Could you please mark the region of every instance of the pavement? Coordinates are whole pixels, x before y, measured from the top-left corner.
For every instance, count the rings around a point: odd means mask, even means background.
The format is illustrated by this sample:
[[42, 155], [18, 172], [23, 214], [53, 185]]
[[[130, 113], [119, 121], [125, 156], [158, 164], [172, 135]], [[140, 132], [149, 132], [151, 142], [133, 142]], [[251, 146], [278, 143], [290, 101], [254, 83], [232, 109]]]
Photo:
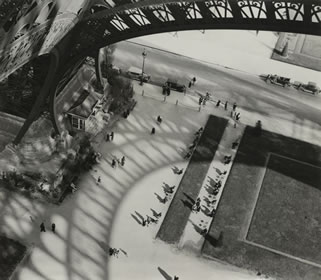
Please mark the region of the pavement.
[[[111, 142], [103, 141], [104, 133], [98, 134], [95, 140], [95, 147], [102, 155], [102, 161], [94, 170], [81, 176], [78, 192], [67, 198], [61, 206], [47, 205], [40, 202], [30, 200], [18, 194], [0, 190], [0, 232], [33, 247], [32, 251], [25, 264], [20, 267], [15, 275], [14, 279], [25, 280], [60, 280], [81, 279], [85, 280], [158, 279], [171, 279], [175, 274], [184, 280], [201, 279], [224, 279], [228, 280], [249, 279], [261, 279], [253, 273], [221, 263], [200, 258], [193, 251], [181, 249], [192, 243], [198, 244], [201, 238], [188, 224], [180, 247], [170, 246], [155, 239], [159, 224], [142, 227], [140, 216], [152, 215], [152, 209], [164, 217], [170, 202], [161, 203], [155, 194], [164, 195], [162, 187], [164, 183], [178, 186], [181, 177], [173, 173], [173, 166], [186, 169], [188, 162], [182, 158], [181, 152], [189, 146], [194, 133], [205, 124], [209, 114], [230, 118], [230, 112], [215, 106], [217, 99], [226, 100], [231, 104], [236, 101], [238, 105], [237, 110], [241, 115], [241, 124], [235, 129], [229, 124], [223, 140], [209, 170], [209, 176], [216, 176], [217, 169], [222, 171], [230, 166], [222, 166], [221, 159], [226, 152], [231, 153], [230, 142], [240, 135], [243, 125], [254, 125], [259, 118], [265, 129], [319, 145], [321, 136], [320, 121], [320, 98], [307, 96], [294, 91], [270, 86], [250, 75], [227, 69], [208, 69], [198, 65], [192, 68], [186, 68], [187, 62], [180, 60], [181, 65], [174, 69], [175, 60], [167, 55], [157, 55], [164, 63], [155, 64], [164, 71], [174, 71], [185, 73], [190, 69], [197, 74], [197, 82], [187, 95], [173, 91], [165, 101], [160, 88], [146, 83], [143, 88], [135, 82], [134, 86], [138, 103], [131, 115], [115, 124], [108, 132], [114, 131], [115, 139]], [[197, 93], [204, 93], [211, 88], [212, 100], [199, 110]], [[126, 156], [125, 167], [111, 168], [111, 158], [119, 157]], [[128, 54], [127, 49], [124, 47], [117, 52], [123, 55], [124, 64], [136, 59]], [[108, 252], [109, 246], [121, 249], [118, 258], [109, 256]], [[39, 225], [44, 220], [48, 232], [40, 233]], [[192, 214], [191, 219], [197, 222], [206, 217]], [[163, 118], [162, 126], [157, 126], [156, 118], [160, 114]], [[50, 226], [53, 221], [56, 225], [56, 233], [50, 232]], [[152, 126], [156, 127], [156, 134], [151, 136], [150, 131]], [[99, 175], [102, 183], [96, 184]], [[167, 65], [166, 59], [172, 62]]]
[[271, 59], [272, 53], [277, 41], [278, 37], [275, 32], [260, 31], [256, 35], [256, 31], [244, 30], [206, 30], [204, 34], [199, 31], [189, 31], [179, 32], [173, 37], [174, 33], [164, 33], [151, 35], [133, 39], [131, 41], [187, 56], [201, 61], [206, 64], [214, 64], [239, 70], [255, 75], [266, 74], [275, 74], [291, 78], [292, 82], [299, 81], [306, 83], [310, 81], [317, 82], [321, 87], [321, 72], [278, 61]]

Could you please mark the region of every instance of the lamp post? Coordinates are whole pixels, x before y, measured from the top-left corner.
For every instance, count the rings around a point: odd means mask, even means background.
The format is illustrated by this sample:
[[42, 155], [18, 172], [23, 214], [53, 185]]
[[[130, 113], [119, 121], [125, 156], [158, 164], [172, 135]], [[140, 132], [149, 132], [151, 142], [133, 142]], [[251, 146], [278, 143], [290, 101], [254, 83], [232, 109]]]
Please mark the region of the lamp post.
[[143, 80], [145, 61], [147, 54], [146, 49], [145, 51], [145, 47], [142, 53], [143, 59], [142, 70], [141, 79], [141, 83], [139, 84], [143, 85]]

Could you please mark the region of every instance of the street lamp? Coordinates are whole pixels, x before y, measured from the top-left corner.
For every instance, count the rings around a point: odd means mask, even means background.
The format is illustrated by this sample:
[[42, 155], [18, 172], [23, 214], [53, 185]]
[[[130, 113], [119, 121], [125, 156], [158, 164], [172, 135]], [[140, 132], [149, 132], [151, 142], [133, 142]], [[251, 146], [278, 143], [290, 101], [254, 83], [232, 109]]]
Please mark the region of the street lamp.
[[141, 83], [139, 84], [143, 85], [144, 70], [145, 61], [147, 54], [146, 49], [145, 51], [145, 47], [142, 53], [143, 59], [142, 70], [141, 79]]

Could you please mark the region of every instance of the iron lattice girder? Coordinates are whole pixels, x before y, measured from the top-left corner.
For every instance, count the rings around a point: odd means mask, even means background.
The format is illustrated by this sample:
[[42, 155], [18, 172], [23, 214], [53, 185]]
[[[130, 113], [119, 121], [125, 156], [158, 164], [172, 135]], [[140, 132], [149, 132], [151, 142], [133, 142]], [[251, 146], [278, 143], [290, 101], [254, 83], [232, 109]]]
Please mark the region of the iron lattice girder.
[[127, 4], [104, 10], [88, 16], [83, 19], [74, 30], [77, 35], [77, 47], [72, 54], [72, 56], [89, 48], [98, 48], [119, 41], [139, 36], [162, 32], [197, 29], [245, 29], [279, 31], [301, 33], [316, 35], [321, 35], [321, 0], [286, 0], [282, 1], [276, 0], [214, 0], [210, 1], [198, 0], [175, 1], [169, 0], [147, 0]]

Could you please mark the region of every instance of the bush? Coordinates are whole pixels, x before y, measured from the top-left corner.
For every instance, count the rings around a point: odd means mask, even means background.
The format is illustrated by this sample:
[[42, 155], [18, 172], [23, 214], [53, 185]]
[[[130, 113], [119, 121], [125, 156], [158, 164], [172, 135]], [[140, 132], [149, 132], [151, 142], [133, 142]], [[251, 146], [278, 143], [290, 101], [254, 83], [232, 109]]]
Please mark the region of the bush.
[[111, 83], [112, 85], [111, 89], [110, 94], [113, 99], [113, 100], [109, 108], [109, 111], [114, 113], [115, 114], [121, 114], [129, 109], [133, 101], [134, 90], [131, 82], [129, 79], [119, 76], [113, 78]]

